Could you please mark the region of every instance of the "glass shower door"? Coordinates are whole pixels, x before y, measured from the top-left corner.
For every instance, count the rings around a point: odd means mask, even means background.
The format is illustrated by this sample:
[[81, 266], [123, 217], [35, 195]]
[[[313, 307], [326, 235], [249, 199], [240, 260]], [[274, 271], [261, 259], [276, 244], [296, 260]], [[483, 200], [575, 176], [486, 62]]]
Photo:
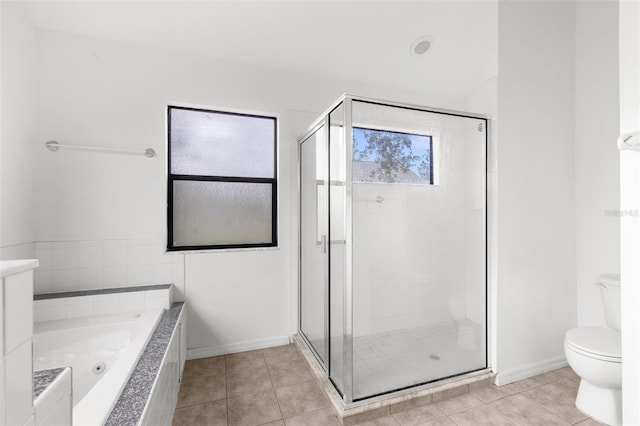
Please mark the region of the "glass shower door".
[[300, 331], [310, 345], [319, 361], [326, 367], [328, 356], [328, 321], [327, 317], [328, 289], [327, 255], [328, 247], [328, 204], [327, 200], [328, 184], [327, 144], [325, 126], [322, 125], [300, 144], [300, 284]]
[[485, 172], [486, 120], [353, 100], [352, 115], [351, 150], [347, 149], [351, 161], [352, 235], [353, 401], [486, 368], [486, 233]]

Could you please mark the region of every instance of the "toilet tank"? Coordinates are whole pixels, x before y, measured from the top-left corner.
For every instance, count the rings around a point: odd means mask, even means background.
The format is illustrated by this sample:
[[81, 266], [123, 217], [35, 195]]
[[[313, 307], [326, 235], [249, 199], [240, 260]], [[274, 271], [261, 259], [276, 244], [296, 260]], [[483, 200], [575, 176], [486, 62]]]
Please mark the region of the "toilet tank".
[[621, 307], [620, 284], [620, 274], [604, 274], [598, 277], [598, 285], [599, 283], [604, 308], [605, 320], [608, 326], [616, 331], [620, 331], [621, 327]]

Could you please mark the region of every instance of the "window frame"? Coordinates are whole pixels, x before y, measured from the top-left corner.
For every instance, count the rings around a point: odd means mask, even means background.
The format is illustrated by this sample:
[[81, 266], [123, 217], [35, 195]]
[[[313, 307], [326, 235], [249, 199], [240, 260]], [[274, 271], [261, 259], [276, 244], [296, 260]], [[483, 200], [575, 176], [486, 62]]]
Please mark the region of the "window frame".
[[[176, 104], [168, 104], [166, 109], [167, 149], [167, 161], [166, 165], [167, 177], [167, 209], [166, 213], [167, 235], [166, 249], [168, 252], [189, 251], [219, 250], [245, 249], [278, 247], [278, 135], [278, 117], [274, 114], [247, 112], [218, 108], [193, 107]], [[171, 114], [171, 110], [181, 110], [237, 116], [272, 120], [274, 128], [273, 141], [273, 178], [245, 176], [241, 177], [233, 176], [209, 175], [173, 174], [171, 168]], [[174, 184], [176, 181], [246, 183], [271, 185], [271, 241], [264, 243], [218, 244], [175, 246], [173, 232]]]

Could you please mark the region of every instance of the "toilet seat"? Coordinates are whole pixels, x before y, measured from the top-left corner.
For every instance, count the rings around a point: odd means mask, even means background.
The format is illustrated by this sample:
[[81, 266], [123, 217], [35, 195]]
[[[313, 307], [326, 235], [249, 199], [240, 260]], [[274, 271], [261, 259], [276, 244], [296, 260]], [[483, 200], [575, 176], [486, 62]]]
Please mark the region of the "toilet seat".
[[566, 345], [574, 351], [580, 354], [591, 358], [610, 362], [621, 363], [621, 337], [619, 332], [608, 328], [598, 327], [578, 327], [570, 330], [566, 333], [565, 340]]

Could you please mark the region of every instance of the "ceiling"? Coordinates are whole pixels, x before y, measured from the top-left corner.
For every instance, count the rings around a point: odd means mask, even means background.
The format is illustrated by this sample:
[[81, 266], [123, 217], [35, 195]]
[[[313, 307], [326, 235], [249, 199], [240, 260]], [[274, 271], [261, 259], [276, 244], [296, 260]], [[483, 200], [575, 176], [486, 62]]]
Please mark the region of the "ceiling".
[[[234, 62], [383, 85], [404, 90], [415, 90], [447, 96], [463, 97], [485, 80], [497, 75], [497, 0], [467, 1], [448, 0], [432, 1], [125, 1], [86, 1], [22, 1], [24, 8], [35, 26], [50, 29], [201, 55]], [[429, 52], [421, 56], [412, 55], [409, 48], [414, 40], [422, 35], [432, 35], [433, 43]]]

